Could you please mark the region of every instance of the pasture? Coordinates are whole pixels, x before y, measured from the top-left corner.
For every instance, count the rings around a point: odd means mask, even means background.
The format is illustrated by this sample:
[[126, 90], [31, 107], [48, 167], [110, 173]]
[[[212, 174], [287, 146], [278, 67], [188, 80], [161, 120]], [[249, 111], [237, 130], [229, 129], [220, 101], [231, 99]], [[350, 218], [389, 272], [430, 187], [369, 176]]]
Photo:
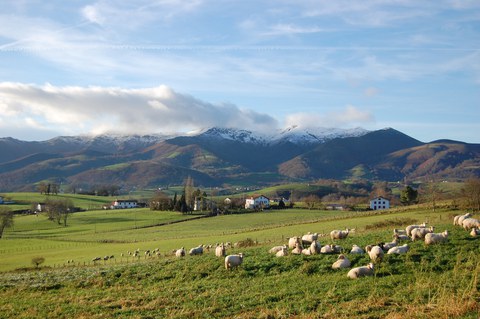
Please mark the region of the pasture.
[[[238, 215], [226, 215], [197, 219], [195, 215], [185, 215], [169, 212], [153, 212], [146, 209], [115, 211], [92, 211], [72, 214], [67, 227], [56, 225], [42, 216], [16, 216], [14, 228], [6, 231], [5, 238], [0, 240], [0, 310], [0, 318], [56, 317], [61, 318], [233, 318], [478, 318], [480, 314], [479, 302], [480, 239], [471, 237], [460, 227], [452, 225], [453, 216], [462, 212], [445, 210], [432, 211], [419, 208], [414, 210], [363, 213], [300, 210], [271, 211]], [[391, 241], [393, 228], [404, 228], [408, 223], [425, 221], [435, 226], [438, 232], [449, 229], [449, 242], [434, 246], [425, 246], [422, 241], [410, 243], [411, 249], [406, 255], [386, 255], [384, 260], [376, 265], [375, 276], [353, 280], [346, 278], [346, 270], [332, 270], [331, 266], [338, 255], [290, 256], [278, 258], [267, 252], [272, 246], [285, 243], [288, 237], [309, 232], [328, 233], [333, 229], [355, 228], [355, 232], [337, 243], [348, 249], [355, 243], [362, 247], [368, 244]], [[222, 258], [215, 257], [212, 250], [201, 256], [189, 256], [179, 259], [171, 255], [172, 249], [222, 242], [238, 242], [248, 238], [259, 243], [250, 247], [230, 248], [227, 253], [245, 252], [244, 262], [237, 270], [225, 271]], [[156, 249], [162, 253], [160, 257], [121, 257], [121, 253], [138, 249], [142, 251]], [[366, 265], [370, 260], [367, 255], [348, 255], [353, 267]], [[46, 257], [41, 269], [21, 269], [31, 266], [31, 259], [37, 256]], [[114, 255], [114, 259], [93, 264], [92, 257]], [[322, 245], [333, 242], [326, 236], [319, 239]]]

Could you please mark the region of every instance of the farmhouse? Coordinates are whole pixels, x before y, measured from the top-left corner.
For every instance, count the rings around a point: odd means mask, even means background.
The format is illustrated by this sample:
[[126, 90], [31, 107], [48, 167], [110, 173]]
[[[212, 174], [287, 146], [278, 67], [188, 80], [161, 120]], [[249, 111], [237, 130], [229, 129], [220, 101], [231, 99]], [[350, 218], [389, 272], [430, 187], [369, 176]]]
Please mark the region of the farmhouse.
[[268, 208], [270, 205], [270, 199], [263, 195], [256, 195], [249, 198], [246, 198], [245, 203], [245, 209], [249, 209]]
[[371, 200], [370, 201], [370, 209], [374, 210], [389, 209], [390, 207], [390, 202], [389, 200], [382, 197], [378, 197]]
[[110, 207], [112, 209], [120, 209], [131, 208], [135, 208], [139, 207], [138, 202], [137, 200], [118, 200], [118, 199], [112, 203]]

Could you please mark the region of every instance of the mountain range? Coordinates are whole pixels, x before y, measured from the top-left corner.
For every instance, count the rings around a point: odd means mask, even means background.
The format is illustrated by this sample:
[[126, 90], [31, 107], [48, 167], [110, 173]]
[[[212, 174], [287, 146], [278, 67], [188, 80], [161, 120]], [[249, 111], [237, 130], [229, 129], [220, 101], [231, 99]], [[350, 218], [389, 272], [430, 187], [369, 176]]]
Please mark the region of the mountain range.
[[169, 185], [180, 185], [190, 175], [197, 185], [207, 186], [234, 185], [260, 185], [296, 181], [310, 181], [323, 178], [340, 179], [361, 179], [395, 181], [404, 179], [417, 180], [432, 178], [447, 180], [461, 180], [480, 175], [480, 144], [470, 144], [457, 141], [443, 140], [424, 143], [392, 128], [370, 131], [359, 128], [347, 130], [324, 128], [305, 129], [295, 126], [268, 134], [237, 129], [210, 128], [194, 133], [171, 136], [163, 135], [112, 135], [59, 137], [44, 141], [23, 141], [11, 138], [0, 138], [0, 191], [32, 190], [38, 182], [48, 181], [88, 188], [94, 185], [119, 185], [125, 189], [159, 187]]

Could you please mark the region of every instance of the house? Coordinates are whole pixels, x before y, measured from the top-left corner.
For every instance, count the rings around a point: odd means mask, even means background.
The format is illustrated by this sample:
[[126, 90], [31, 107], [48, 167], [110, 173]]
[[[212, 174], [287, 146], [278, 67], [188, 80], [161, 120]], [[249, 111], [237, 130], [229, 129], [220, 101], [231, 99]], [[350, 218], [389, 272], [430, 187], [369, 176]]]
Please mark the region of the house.
[[333, 203], [331, 204], [327, 204], [325, 207], [325, 209], [330, 210], [340, 210], [342, 211], [346, 209], [345, 205]]
[[113, 202], [110, 207], [112, 209], [120, 209], [133, 208], [137, 208], [138, 206], [138, 201], [136, 200], [117, 200]]
[[370, 209], [374, 210], [389, 209], [390, 207], [390, 201], [380, 196], [371, 200], [370, 201]]
[[249, 198], [246, 198], [245, 203], [245, 209], [250, 209], [269, 208], [270, 206], [270, 199], [263, 195], [257, 195]]

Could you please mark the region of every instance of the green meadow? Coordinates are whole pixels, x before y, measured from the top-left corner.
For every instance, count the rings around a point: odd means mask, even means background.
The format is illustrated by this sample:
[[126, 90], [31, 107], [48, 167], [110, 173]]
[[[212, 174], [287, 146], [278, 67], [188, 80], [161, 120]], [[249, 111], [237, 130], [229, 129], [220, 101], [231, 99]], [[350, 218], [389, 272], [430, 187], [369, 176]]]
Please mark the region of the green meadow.
[[[463, 212], [444, 209], [434, 211], [417, 207], [409, 210], [391, 210], [383, 212], [352, 212], [294, 209], [269, 211], [202, 218], [198, 215], [184, 215], [174, 212], [157, 212], [146, 209], [118, 210], [95, 210], [71, 214], [67, 228], [54, 223], [41, 214], [16, 216], [14, 227], [7, 229], [0, 243], [0, 318], [221, 318], [480, 318], [479, 278], [480, 268], [480, 239], [471, 237], [464, 229], [452, 225], [453, 216]], [[392, 241], [392, 228], [403, 228], [412, 222], [420, 223], [425, 221], [435, 226], [438, 233], [446, 229], [450, 232], [448, 243], [427, 247], [422, 241], [410, 242], [410, 251], [404, 255], [386, 255], [383, 261], [375, 265], [375, 276], [353, 280], [346, 277], [347, 270], [332, 270], [331, 266], [338, 254], [276, 257], [267, 252], [272, 246], [286, 243], [288, 237], [313, 232], [326, 235], [333, 229], [355, 228], [346, 239], [335, 241], [345, 249], [353, 267], [367, 265], [369, 256], [348, 254], [351, 244], [364, 245]], [[234, 247], [227, 250], [227, 254], [244, 252], [244, 264], [232, 271], [224, 270], [223, 258], [216, 258], [212, 249], [199, 256], [173, 257], [172, 251], [183, 246], [187, 250], [200, 244], [213, 245], [218, 242], [249, 243], [249, 247]], [[33, 257], [45, 257], [45, 262], [37, 269], [30, 263]], [[157, 249], [161, 256], [144, 257], [143, 251]], [[319, 240], [322, 245], [333, 243], [329, 236], [322, 236]], [[92, 258], [112, 255], [113, 259], [92, 262]], [[137, 249], [142, 253], [137, 259], [127, 254]]]

